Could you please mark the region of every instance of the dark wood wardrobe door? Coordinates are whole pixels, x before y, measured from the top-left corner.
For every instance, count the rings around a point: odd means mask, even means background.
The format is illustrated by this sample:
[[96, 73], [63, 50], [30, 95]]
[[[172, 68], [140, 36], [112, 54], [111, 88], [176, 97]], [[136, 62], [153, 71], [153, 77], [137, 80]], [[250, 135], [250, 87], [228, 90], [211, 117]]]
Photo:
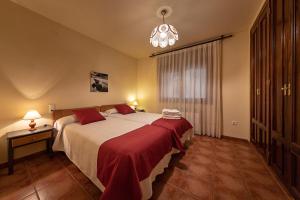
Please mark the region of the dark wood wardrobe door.
[[[269, 162], [282, 181], [293, 194], [296, 199], [300, 199], [300, 0], [268, 0], [265, 7], [262, 10], [251, 30], [251, 142], [255, 144], [257, 148], [266, 158], [270, 158]], [[270, 38], [268, 38], [268, 29], [269, 27]], [[272, 79], [269, 86], [268, 78]], [[268, 135], [270, 135], [270, 144], [268, 141]], [[268, 25], [268, 16], [270, 25]], [[268, 43], [270, 48], [268, 50]], [[268, 10], [268, 4], [270, 9]]]
[[292, 191], [297, 198], [300, 199], [300, 0], [294, 0], [294, 12], [295, 18], [294, 35], [295, 41], [293, 58], [294, 65], [294, 69], [291, 74], [295, 74], [294, 75], [292, 82], [293, 87], [292, 92], [294, 100], [293, 109], [294, 113], [293, 114], [293, 125], [294, 123], [293, 130], [294, 128], [293, 134], [291, 138], [291, 169], [292, 167], [291, 173], [292, 179], [291, 183]]
[[251, 30], [251, 142], [256, 145], [257, 148], [268, 160], [269, 156], [268, 152], [270, 138], [268, 133], [269, 121], [269, 98], [270, 74], [269, 70], [270, 58], [270, 13], [269, 4], [267, 3], [262, 11], [259, 16]]
[[289, 183], [291, 178], [290, 177], [290, 156], [289, 152], [292, 127], [292, 119], [291, 110], [292, 100], [289, 88], [291, 81], [290, 71], [292, 70], [292, 27], [293, 17], [292, 12], [293, 0], [272, 0], [272, 25], [273, 31], [272, 38], [273, 48], [271, 69], [272, 77], [271, 102], [271, 140], [272, 146], [271, 150], [272, 158], [271, 160], [272, 166], [285, 183]]
[[271, 70], [272, 77], [271, 96], [272, 101], [271, 106], [271, 133], [272, 155], [272, 160], [271, 158], [272, 165], [279, 174], [281, 174], [284, 166], [283, 162], [284, 158], [283, 151], [284, 145], [282, 141], [283, 123], [282, 124], [283, 117], [282, 113], [283, 107], [283, 97], [281, 88], [283, 84], [283, 65], [282, 67], [283, 59], [282, 55], [283, 49], [283, 24], [281, 23], [283, 20], [283, 0], [273, 0], [271, 10], [273, 32], [272, 37], [273, 43], [273, 47], [272, 45], [273, 50]]

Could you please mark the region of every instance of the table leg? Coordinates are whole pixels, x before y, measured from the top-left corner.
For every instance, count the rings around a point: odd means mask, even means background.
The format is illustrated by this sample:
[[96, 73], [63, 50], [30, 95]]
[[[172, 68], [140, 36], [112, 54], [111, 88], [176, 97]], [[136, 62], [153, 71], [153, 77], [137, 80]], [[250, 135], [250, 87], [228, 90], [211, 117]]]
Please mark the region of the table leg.
[[14, 170], [13, 168], [14, 156], [14, 151], [12, 146], [12, 142], [13, 141], [9, 140], [8, 145], [8, 173], [9, 175], [13, 174]]
[[50, 138], [46, 140], [47, 149], [47, 153], [52, 157], [53, 156], [52, 145], [53, 141], [52, 143], [52, 138]]

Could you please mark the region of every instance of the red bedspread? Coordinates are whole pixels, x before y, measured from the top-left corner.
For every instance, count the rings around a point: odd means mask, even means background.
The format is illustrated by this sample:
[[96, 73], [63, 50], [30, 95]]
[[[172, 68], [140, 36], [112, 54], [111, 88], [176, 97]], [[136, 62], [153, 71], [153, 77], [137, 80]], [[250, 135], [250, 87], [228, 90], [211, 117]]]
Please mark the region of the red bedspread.
[[105, 191], [101, 196], [100, 200], [140, 200], [142, 197], [139, 182], [150, 176], [152, 170], [165, 155], [171, 151], [173, 147], [183, 151], [183, 147], [177, 135], [167, 129], [150, 125], [145, 125], [145, 126], [120, 136], [107, 141], [100, 146], [98, 154], [97, 171], [97, 176], [105, 187]]
[[163, 127], [173, 131], [181, 138], [184, 133], [188, 130], [194, 127], [186, 120], [187, 119], [181, 117], [181, 119], [165, 119], [161, 118], [153, 122], [152, 125], [160, 127]]

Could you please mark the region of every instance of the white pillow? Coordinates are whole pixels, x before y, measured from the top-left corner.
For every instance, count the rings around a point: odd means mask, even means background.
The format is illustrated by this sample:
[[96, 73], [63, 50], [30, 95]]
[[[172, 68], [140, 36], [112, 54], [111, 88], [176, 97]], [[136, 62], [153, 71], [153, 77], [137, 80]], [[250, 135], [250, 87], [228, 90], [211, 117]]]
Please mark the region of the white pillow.
[[55, 121], [54, 126], [54, 128], [58, 129], [57, 130], [57, 131], [61, 131], [66, 125], [76, 122], [77, 120], [75, 116], [76, 115], [72, 115], [64, 117], [63, 117]]
[[108, 114], [108, 115], [118, 113], [118, 111], [114, 108], [107, 110], [104, 112]]

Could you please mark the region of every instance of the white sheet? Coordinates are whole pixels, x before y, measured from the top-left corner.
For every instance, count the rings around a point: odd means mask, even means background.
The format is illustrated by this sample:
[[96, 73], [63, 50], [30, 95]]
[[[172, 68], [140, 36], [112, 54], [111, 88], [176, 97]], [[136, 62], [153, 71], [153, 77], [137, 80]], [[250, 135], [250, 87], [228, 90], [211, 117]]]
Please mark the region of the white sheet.
[[[121, 135], [145, 125], [144, 123], [137, 122], [114, 117], [107, 117], [106, 120], [85, 125], [81, 125], [78, 123], [67, 124], [63, 130], [57, 130], [59, 131], [55, 141], [53, 148], [54, 151], [64, 151], [71, 161], [103, 192], [105, 188], [97, 178], [97, 165], [98, 151], [101, 144], [110, 139]], [[152, 195], [152, 183], [157, 175], [163, 172], [168, 165], [172, 154], [177, 152], [175, 149], [165, 156], [152, 171], [149, 177], [141, 182], [140, 181], [140, 186], [143, 195], [143, 199], [149, 199]], [[190, 131], [181, 139], [184, 141], [190, 138]]]
[[[117, 118], [126, 120], [131, 121], [137, 122], [145, 124], [152, 124], [152, 122], [153, 122], [161, 118], [162, 118], [162, 114], [155, 113], [141, 112], [135, 112], [137, 113], [132, 113], [124, 115], [123, 115], [119, 113], [110, 114], [109, 116], [112, 118]], [[182, 139], [183, 144], [186, 140], [191, 140], [194, 135], [194, 129], [193, 129], [186, 131], [189, 133], [184, 135], [188, 135], [188, 138], [182, 137], [183, 141]]]
[[138, 122], [145, 124], [150, 124], [156, 120], [162, 118], [162, 114], [155, 113], [141, 112], [135, 112], [137, 113], [132, 113], [124, 115], [123, 115], [119, 113], [110, 114], [109, 116], [115, 118], [125, 119], [126, 120]]

